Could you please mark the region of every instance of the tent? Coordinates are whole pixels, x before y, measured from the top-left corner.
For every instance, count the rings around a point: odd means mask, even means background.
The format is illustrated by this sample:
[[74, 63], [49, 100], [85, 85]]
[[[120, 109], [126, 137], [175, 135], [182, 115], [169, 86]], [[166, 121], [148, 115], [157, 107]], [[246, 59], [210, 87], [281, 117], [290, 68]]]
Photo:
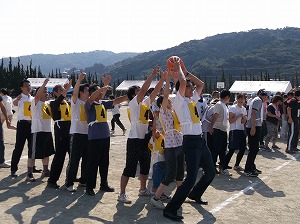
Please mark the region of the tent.
[[[145, 80], [125, 80], [115, 89], [118, 91], [127, 91], [131, 86], [136, 85], [140, 87], [144, 84]], [[150, 87], [150, 88], [154, 88], [158, 82], [159, 81], [152, 81]]]
[[249, 93], [256, 92], [261, 89], [265, 89], [267, 91], [272, 93], [281, 92], [288, 93], [292, 88], [291, 82], [289, 81], [235, 81], [229, 90], [233, 93]]
[[[68, 82], [68, 79], [66, 78], [49, 78], [49, 81], [46, 86], [48, 92], [52, 92], [53, 91], [53, 87], [57, 85], [63, 85]], [[35, 89], [41, 86], [42, 86], [43, 82], [44, 82], [45, 78], [28, 78], [31, 84], [31, 87]], [[72, 92], [73, 92], [73, 88], [70, 88], [69, 93]]]

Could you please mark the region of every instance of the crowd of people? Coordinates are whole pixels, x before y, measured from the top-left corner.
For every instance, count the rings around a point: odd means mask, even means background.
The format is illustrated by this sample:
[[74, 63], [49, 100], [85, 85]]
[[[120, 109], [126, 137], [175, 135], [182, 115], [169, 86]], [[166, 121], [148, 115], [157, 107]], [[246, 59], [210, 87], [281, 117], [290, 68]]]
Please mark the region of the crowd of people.
[[[299, 110], [300, 90], [291, 91], [287, 95], [278, 93], [271, 98], [264, 88], [252, 94], [249, 100], [245, 94], [238, 94], [232, 107], [227, 105], [232, 95], [229, 90], [213, 91], [211, 102], [206, 102], [201, 95], [203, 91], [204, 83], [185, 68], [183, 64], [175, 59], [173, 68], [162, 73], [157, 65], [142, 86], [130, 86], [126, 95], [118, 97], [110, 96], [108, 100], [103, 100], [110, 87], [111, 76], [107, 75], [102, 78], [104, 86], [83, 84], [85, 73], [80, 74], [74, 88], [70, 103], [66, 99], [67, 94], [72, 85], [71, 81], [63, 85], [58, 85], [53, 88], [54, 99], [50, 101], [47, 89], [48, 77], [35, 92], [33, 97], [30, 83], [27, 79], [19, 83], [22, 93], [12, 101], [6, 89], [1, 89], [0, 105], [2, 113], [1, 125], [5, 120], [8, 128], [16, 130], [16, 140], [10, 164], [6, 163], [4, 157], [3, 128], [0, 129], [0, 168], [10, 168], [12, 178], [17, 176], [18, 166], [26, 140], [28, 145], [28, 157], [26, 181], [35, 182], [34, 173], [41, 173], [42, 178], [48, 178], [47, 186], [51, 188], [59, 188], [58, 182], [64, 166], [66, 154], [69, 155], [66, 175], [65, 188], [71, 192], [75, 192], [74, 182], [79, 182], [79, 186], [86, 187], [86, 194], [94, 196], [98, 169], [100, 174], [100, 190], [106, 192], [116, 191], [108, 182], [110, 138], [115, 131], [115, 122], [122, 130], [124, 136], [127, 130], [120, 120], [120, 103], [128, 101], [128, 114], [130, 125], [126, 148], [126, 163], [120, 179], [120, 193], [117, 200], [121, 203], [132, 203], [130, 196], [125, 193], [131, 178], [135, 178], [138, 164], [140, 185], [138, 196], [150, 196], [150, 203], [155, 207], [163, 210], [163, 215], [172, 220], [180, 220], [184, 218], [176, 212], [187, 198], [203, 205], [209, 204], [201, 197], [217, 174], [231, 176], [230, 168], [251, 177], [256, 177], [263, 172], [256, 167], [255, 160], [260, 148], [265, 151], [280, 150], [277, 144], [279, 132], [281, 139], [287, 143], [286, 153], [294, 155], [297, 151], [299, 128]], [[166, 194], [165, 190], [174, 180], [177, 188], [172, 198]], [[12, 126], [13, 105], [17, 107], [17, 127]], [[35, 159], [42, 159], [43, 170], [35, 169]], [[106, 112], [112, 108], [111, 130], [110, 130]], [[151, 80], [160, 77], [155, 88], [149, 91]], [[248, 146], [248, 153], [244, 168], [240, 163]], [[238, 151], [233, 168], [229, 164], [235, 151]], [[147, 185], [148, 178], [153, 179], [153, 187], [148, 190]], [[200, 167], [202, 171], [201, 178], [196, 182]], [[81, 160], [80, 178], [76, 179]], [[49, 157], [53, 155], [52, 163], [49, 169]], [[171, 99], [169, 94], [175, 94], [175, 98]], [[166, 207], [163, 201], [168, 201]], [[52, 135], [54, 129], [54, 142]]]

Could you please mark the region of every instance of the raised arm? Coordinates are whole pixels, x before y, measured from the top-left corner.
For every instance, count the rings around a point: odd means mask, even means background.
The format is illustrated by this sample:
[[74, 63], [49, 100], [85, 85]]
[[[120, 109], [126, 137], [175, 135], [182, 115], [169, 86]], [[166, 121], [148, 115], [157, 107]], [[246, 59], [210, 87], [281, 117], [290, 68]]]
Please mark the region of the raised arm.
[[72, 80], [69, 80], [69, 82], [65, 84], [64, 85], [64, 91], [60, 94], [63, 95], [65, 98], [68, 92], [72, 86]]
[[119, 104], [127, 100], [128, 100], [128, 99], [127, 95], [126, 95], [119, 97], [113, 100], [113, 106], [117, 104]]
[[152, 92], [149, 97], [150, 97], [150, 103], [152, 103], [153, 102], [160, 91], [163, 85], [164, 81], [166, 78], [167, 73], [162, 73], [161, 77], [159, 81]]
[[186, 77], [180, 65], [179, 61], [175, 61], [174, 64], [175, 67], [177, 71], [176, 74], [179, 76], [174, 78], [177, 79], [177, 77], [180, 83], [179, 92], [182, 97], [185, 97], [186, 83], [187, 83], [186, 81]]
[[204, 86], [204, 82], [202, 81], [198, 78], [189, 72], [188, 71], [186, 77], [193, 82], [196, 86], [196, 90], [199, 96], [200, 96], [200, 95], [202, 91]]
[[166, 83], [164, 91], [163, 100], [161, 106], [162, 107], [164, 112], [166, 112], [168, 101], [169, 94], [170, 92], [169, 88], [170, 86], [170, 82], [172, 78], [172, 74], [170, 70], [168, 70], [166, 77]]
[[82, 81], [85, 77], [86, 74], [85, 73], [81, 73], [79, 76], [77, 81], [74, 87], [73, 93], [72, 95], [72, 99], [73, 103], [76, 103], [78, 98], [79, 91], [80, 85]]
[[35, 105], [36, 105], [44, 93], [45, 88], [49, 80], [49, 78], [46, 78], [43, 83], [41, 87], [40, 87], [35, 95], [34, 99], [35, 103]]
[[14, 106], [18, 106], [18, 102], [21, 100], [22, 96], [22, 94], [19, 94], [18, 97], [17, 97], [13, 100], [13, 104]]
[[103, 93], [104, 95], [107, 91], [112, 89], [112, 87], [107, 85], [108, 86], [104, 86], [100, 88], [91, 94], [91, 95], [88, 100], [88, 101], [90, 105], [94, 103], [93, 102], [97, 99], [102, 95], [103, 97]]
[[142, 86], [138, 94], [137, 95], [137, 102], [140, 103], [143, 99], [150, 86], [153, 79], [158, 73], [159, 71], [159, 66], [155, 66], [154, 70], [153, 71]]

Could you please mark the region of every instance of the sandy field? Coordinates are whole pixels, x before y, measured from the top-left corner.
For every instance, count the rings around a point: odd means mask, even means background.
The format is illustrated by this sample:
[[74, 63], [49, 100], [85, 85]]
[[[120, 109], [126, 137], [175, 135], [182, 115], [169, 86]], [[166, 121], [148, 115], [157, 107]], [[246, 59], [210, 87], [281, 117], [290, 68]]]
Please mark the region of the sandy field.
[[[58, 182], [61, 187], [57, 190], [45, 187], [47, 179], [41, 179], [39, 174], [35, 174], [37, 181], [33, 183], [25, 182], [27, 167], [27, 147], [25, 147], [19, 166], [18, 177], [14, 178], [10, 177], [10, 169], [0, 169], [0, 223], [6, 224], [11, 223], [61, 223], [65, 224], [70, 223], [155, 223], [174, 223], [162, 216], [162, 211], [153, 208], [149, 202], [150, 197], [138, 197], [139, 183], [138, 176], [134, 179], [130, 179], [127, 189], [127, 193], [133, 201], [133, 204], [125, 205], [117, 202], [121, 174], [125, 165], [125, 152], [127, 133], [124, 137], [121, 130], [117, 125], [115, 135], [111, 137], [110, 163], [109, 174], [109, 184], [115, 188], [115, 193], [104, 193], [99, 191], [99, 180], [96, 189], [97, 194], [93, 197], [85, 194], [84, 188], [78, 188], [77, 192], [73, 193], [68, 192], [63, 185], [65, 180], [65, 168]], [[258, 178], [248, 177], [231, 169], [232, 177], [217, 175], [211, 185], [203, 195], [203, 199], [208, 200], [209, 204], [205, 206], [198, 205], [187, 199], [180, 211], [184, 217], [182, 223], [226, 223], [231, 224], [240, 223], [300, 223], [300, 206], [299, 181], [300, 177], [299, 166], [299, 153], [290, 156], [284, 152], [286, 145], [279, 141], [281, 149], [273, 152], [260, 151], [256, 159], [257, 167], [264, 172]], [[15, 140], [15, 131], [7, 129], [4, 124], [5, 152], [5, 158], [10, 162]], [[121, 119], [128, 130], [129, 124], [126, 112], [126, 107], [121, 107]], [[169, 186], [167, 193], [173, 195], [175, 188], [174, 183]], [[36, 161], [37, 168], [42, 168], [42, 161]], [[240, 164], [244, 166], [246, 157], [245, 156]], [[229, 165], [234, 165], [235, 155]], [[12, 124], [16, 124], [16, 114]], [[152, 181], [149, 181], [148, 186], [152, 187]], [[67, 166], [68, 158], [66, 159], [64, 168]], [[108, 113], [110, 119], [112, 113]]]

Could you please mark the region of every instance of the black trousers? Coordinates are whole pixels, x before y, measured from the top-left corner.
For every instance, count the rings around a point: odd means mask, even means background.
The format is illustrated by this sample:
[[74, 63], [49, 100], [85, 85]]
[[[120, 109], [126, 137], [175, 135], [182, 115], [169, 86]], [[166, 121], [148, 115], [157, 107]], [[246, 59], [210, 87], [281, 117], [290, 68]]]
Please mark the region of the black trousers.
[[87, 177], [87, 189], [94, 189], [96, 186], [97, 174], [99, 168], [100, 175], [101, 179], [100, 186], [104, 186], [102, 187], [108, 186], [108, 179], [107, 181], [108, 174], [109, 160], [110, 138], [108, 137], [109, 138], [100, 139], [88, 140], [88, 156]]
[[117, 114], [113, 115], [113, 117], [111, 121], [111, 129], [114, 130], [115, 130], [115, 123], [123, 130], [125, 130], [125, 128], [121, 121], [120, 120], [120, 114]]
[[298, 143], [299, 127], [298, 120], [295, 122], [294, 120], [292, 124], [288, 123], [289, 127], [288, 136], [287, 146], [287, 150], [291, 150], [297, 148]]
[[212, 136], [213, 138], [213, 150], [211, 150], [214, 164], [216, 164], [218, 155], [219, 157], [220, 163], [220, 167], [223, 168], [227, 146], [227, 132], [222, 131], [214, 128], [214, 131]]
[[256, 131], [254, 136], [250, 135], [250, 128], [247, 128], [248, 141], [249, 147], [249, 151], [246, 162], [245, 168], [245, 172], [251, 172], [255, 170], [253, 169], [256, 169], [255, 161], [257, 154], [259, 150], [259, 139], [261, 132], [261, 128], [260, 126], [256, 126]]
[[55, 153], [54, 157], [52, 161], [50, 172], [50, 176], [48, 180], [49, 183], [56, 183], [58, 180], [61, 174], [63, 167], [65, 159], [65, 157], [67, 153], [70, 154], [70, 135], [62, 136], [59, 133], [55, 132]]
[[83, 184], [87, 183], [86, 182], [87, 170], [87, 157], [88, 153], [87, 149], [88, 143], [88, 135], [86, 134], [80, 134], [76, 133], [71, 135], [70, 142], [71, 147], [70, 150], [70, 157], [66, 173], [66, 187], [73, 186], [76, 179], [77, 174], [79, 165], [80, 159], [82, 159], [81, 164], [81, 176], [79, 182]]
[[31, 121], [24, 120], [20, 120], [17, 122], [16, 139], [15, 147], [12, 154], [11, 165], [11, 172], [16, 172], [18, 169], [18, 164], [20, 160], [23, 150], [26, 141], [27, 139], [28, 149], [28, 155], [31, 150], [32, 145], [31, 128]]
[[236, 158], [235, 166], [239, 166], [240, 162], [241, 161], [245, 151], [246, 143], [246, 136], [244, 130], [231, 130], [229, 133], [229, 150], [225, 157], [224, 168], [225, 169], [227, 168], [230, 161], [235, 151], [235, 150], [239, 150], [239, 151]]

